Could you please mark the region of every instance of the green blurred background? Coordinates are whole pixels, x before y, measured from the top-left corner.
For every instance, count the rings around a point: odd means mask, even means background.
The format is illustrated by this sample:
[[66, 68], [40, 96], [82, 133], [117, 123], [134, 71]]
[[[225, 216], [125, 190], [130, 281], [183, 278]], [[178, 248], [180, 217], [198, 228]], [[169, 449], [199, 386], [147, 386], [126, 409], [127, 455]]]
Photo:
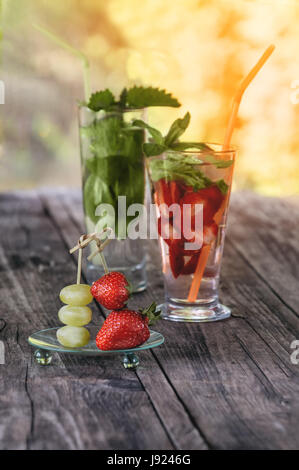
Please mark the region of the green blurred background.
[[149, 120], [165, 129], [174, 118], [190, 109], [192, 120], [187, 137], [214, 142], [223, 140], [232, 97], [240, 81], [271, 42], [277, 46], [275, 52], [248, 90], [242, 102], [239, 118], [233, 140], [240, 150], [235, 176], [234, 189], [251, 189], [264, 194], [286, 196], [299, 193], [299, 132], [299, 77], [298, 40], [299, 2], [290, 0], [183, 0], [97, 0], [2, 0], [2, 49], [1, 76], [6, 88], [6, 104], [1, 106], [0, 191], [41, 186], [80, 186], [80, 165], [77, 122], [77, 100], [83, 98], [82, 66], [76, 58], [47, 39], [31, 26], [35, 21], [56, 33], [87, 55], [91, 64], [92, 90], [110, 87], [116, 94], [125, 86], [135, 83], [162, 87], [174, 93], [184, 105], [181, 109], [155, 109], [150, 112]]

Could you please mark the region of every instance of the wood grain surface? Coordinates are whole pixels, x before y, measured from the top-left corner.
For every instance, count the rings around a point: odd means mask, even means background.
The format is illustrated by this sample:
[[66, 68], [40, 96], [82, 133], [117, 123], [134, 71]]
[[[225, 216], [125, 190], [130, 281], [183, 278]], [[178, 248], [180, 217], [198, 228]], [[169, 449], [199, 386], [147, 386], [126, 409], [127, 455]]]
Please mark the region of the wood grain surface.
[[[299, 366], [291, 363], [291, 342], [299, 337], [299, 262], [299, 206], [287, 200], [261, 197], [251, 193], [233, 193], [221, 280], [221, 300], [233, 310], [232, 318], [223, 322], [207, 324], [179, 324], [163, 321], [155, 327], [167, 338], [165, 344], [155, 350], [140, 354], [141, 364], [136, 372], [125, 371], [118, 357], [86, 358], [56, 354], [50, 367], [37, 366], [26, 338], [34, 331], [57, 325], [57, 312], [60, 307], [59, 292], [65, 285], [74, 283], [76, 276], [76, 255], [72, 256], [67, 252], [84, 232], [80, 191], [48, 190], [34, 192], [15, 192], [0, 195], [1, 238], [0, 243], [0, 339], [5, 345], [5, 364], [0, 366], [0, 449], [296, 449], [299, 445], [298, 423], [299, 419]], [[148, 268], [149, 286], [146, 292], [135, 296], [130, 304], [138, 308], [153, 300], [163, 301], [163, 285], [157, 243], [148, 242]], [[106, 313], [93, 305], [93, 324], [101, 326]]]

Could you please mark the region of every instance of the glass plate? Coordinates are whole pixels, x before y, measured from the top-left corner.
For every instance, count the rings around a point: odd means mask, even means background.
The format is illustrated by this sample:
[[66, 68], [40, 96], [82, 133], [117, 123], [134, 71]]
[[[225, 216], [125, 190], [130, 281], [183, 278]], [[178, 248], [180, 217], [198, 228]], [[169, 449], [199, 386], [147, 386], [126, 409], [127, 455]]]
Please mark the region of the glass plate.
[[[80, 348], [70, 348], [64, 347], [57, 341], [56, 333], [60, 326], [55, 328], [42, 330], [32, 334], [28, 339], [29, 344], [37, 349], [35, 353], [35, 358], [38, 363], [42, 365], [47, 365], [51, 363], [52, 355], [43, 353], [43, 351], [50, 351], [71, 354], [76, 354], [82, 356], [102, 356], [114, 354], [121, 354], [125, 356], [123, 363], [126, 368], [135, 368], [140, 364], [136, 354], [137, 352], [157, 347], [164, 343], [164, 338], [162, 334], [151, 330], [150, 333], [150, 337], [147, 342], [142, 345], [132, 349], [128, 349], [108, 351], [102, 351], [97, 348], [95, 340], [91, 340], [88, 345]], [[95, 338], [99, 328], [91, 327], [89, 329], [91, 336]]]

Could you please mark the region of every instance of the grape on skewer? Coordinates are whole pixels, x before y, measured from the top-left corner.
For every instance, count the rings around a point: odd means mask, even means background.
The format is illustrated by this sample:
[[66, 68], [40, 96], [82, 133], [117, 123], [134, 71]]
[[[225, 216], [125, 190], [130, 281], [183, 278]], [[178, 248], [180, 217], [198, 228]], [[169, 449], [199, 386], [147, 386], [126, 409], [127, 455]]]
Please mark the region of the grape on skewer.
[[72, 253], [79, 249], [77, 277], [77, 284], [67, 286], [62, 289], [60, 293], [60, 299], [65, 305], [59, 310], [58, 315], [61, 322], [66, 325], [57, 331], [57, 338], [61, 346], [75, 348], [82, 347], [88, 344], [90, 340], [90, 333], [84, 326], [88, 325], [92, 319], [92, 310], [86, 306], [92, 302], [93, 297], [90, 291], [90, 286], [85, 284], [81, 284], [82, 257], [83, 249], [92, 241], [96, 241], [98, 249], [97, 254], [99, 251], [103, 261], [103, 266], [108, 270], [104, 256], [102, 252], [103, 247], [107, 245], [107, 239], [103, 244], [98, 236], [96, 233], [82, 236], [77, 246], [70, 251]]

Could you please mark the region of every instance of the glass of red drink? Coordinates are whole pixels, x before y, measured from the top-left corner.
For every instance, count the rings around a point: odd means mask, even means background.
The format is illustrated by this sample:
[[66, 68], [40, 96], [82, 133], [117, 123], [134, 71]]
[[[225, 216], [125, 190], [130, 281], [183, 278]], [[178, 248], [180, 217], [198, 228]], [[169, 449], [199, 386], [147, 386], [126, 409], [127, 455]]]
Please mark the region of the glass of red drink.
[[219, 144], [203, 144], [202, 150], [190, 151], [167, 151], [161, 155], [148, 158], [147, 163], [153, 189], [156, 208], [157, 222], [161, 251], [165, 290], [165, 302], [162, 306], [163, 318], [175, 321], [206, 322], [225, 319], [231, 315], [230, 309], [219, 302], [218, 288], [228, 209], [236, 150], [232, 149], [223, 151]]

